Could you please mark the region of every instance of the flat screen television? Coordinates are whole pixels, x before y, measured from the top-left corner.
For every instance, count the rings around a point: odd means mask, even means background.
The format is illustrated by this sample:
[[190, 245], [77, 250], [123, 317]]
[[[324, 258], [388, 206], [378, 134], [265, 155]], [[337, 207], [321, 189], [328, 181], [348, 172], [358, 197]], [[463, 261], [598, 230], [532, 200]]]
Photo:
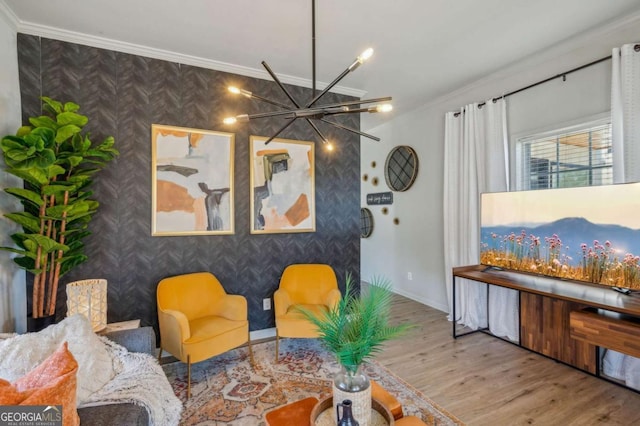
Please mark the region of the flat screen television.
[[635, 290], [640, 290], [640, 183], [496, 193], [482, 193], [481, 198], [481, 242], [480, 253], [481, 263], [488, 266]]

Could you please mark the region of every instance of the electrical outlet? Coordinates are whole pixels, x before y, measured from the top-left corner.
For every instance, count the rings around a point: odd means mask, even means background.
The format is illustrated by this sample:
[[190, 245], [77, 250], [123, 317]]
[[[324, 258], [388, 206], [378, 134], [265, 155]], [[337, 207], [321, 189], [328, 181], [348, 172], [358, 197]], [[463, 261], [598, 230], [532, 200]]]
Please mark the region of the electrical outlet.
[[263, 301], [263, 310], [271, 310], [271, 299], [269, 298], [264, 298]]
[[407, 276], [409, 281], [413, 280], [413, 277], [412, 272], [408, 272]]

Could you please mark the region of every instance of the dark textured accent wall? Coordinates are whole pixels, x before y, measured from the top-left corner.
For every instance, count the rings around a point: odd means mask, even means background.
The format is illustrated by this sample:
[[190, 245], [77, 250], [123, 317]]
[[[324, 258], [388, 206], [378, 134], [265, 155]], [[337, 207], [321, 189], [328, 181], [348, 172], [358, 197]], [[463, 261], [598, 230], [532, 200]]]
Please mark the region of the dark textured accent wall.
[[[284, 103], [288, 102], [273, 82], [23, 34], [18, 34], [19, 70], [23, 120], [41, 113], [40, 96], [48, 96], [64, 102], [73, 101], [81, 106], [80, 112], [89, 117], [88, 129], [96, 141], [113, 134], [121, 155], [95, 178], [94, 197], [102, 204], [89, 228], [93, 233], [86, 241], [88, 261], [62, 278], [62, 283], [91, 278], [108, 279], [108, 321], [112, 322], [140, 318], [143, 324], [157, 326], [156, 285], [162, 278], [183, 273], [209, 271], [215, 274], [228, 292], [245, 296], [248, 302], [251, 331], [274, 327], [273, 311], [262, 311], [262, 299], [273, 295], [285, 266], [295, 263], [327, 263], [335, 269], [342, 288], [345, 272], [351, 272], [359, 283], [360, 259], [359, 216], [360, 202], [360, 149], [358, 136], [321, 124], [321, 128], [337, 145], [336, 151], [328, 154], [316, 143], [316, 233], [250, 235], [249, 135], [271, 136], [283, 121], [275, 119], [257, 121], [235, 128], [235, 234], [228, 236], [151, 237], [151, 127], [153, 123], [223, 131], [231, 131], [220, 124], [224, 116], [265, 111], [270, 107], [227, 95], [226, 86], [234, 84]], [[301, 140], [316, 140], [316, 135], [305, 122], [297, 122], [279, 137]], [[311, 89], [287, 86], [295, 98], [303, 102], [311, 99]], [[359, 129], [359, 118], [356, 114], [340, 117], [342, 123]], [[58, 317], [65, 315], [66, 294], [61, 290], [58, 301]], [[329, 93], [325, 99], [334, 102], [353, 98]]]

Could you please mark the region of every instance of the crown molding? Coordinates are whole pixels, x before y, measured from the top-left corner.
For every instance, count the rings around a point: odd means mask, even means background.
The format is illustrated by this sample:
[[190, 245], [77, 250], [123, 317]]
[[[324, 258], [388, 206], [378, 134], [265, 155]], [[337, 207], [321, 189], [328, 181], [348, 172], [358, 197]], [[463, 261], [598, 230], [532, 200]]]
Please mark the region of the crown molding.
[[0, 18], [4, 21], [15, 31], [17, 31], [19, 20], [15, 14], [8, 6], [4, 0], [0, 0]]
[[[271, 80], [270, 76], [266, 71], [262, 70], [180, 53], [150, 47], [82, 33], [21, 21], [12, 12], [17, 32], [47, 38], [125, 53], [163, 60], [246, 76], [266, 80]], [[312, 88], [312, 80], [284, 74], [278, 74], [279, 79], [284, 83], [308, 88]], [[330, 91], [332, 92], [359, 98], [365, 97], [367, 91], [341, 86], [336, 86]], [[318, 82], [316, 87], [322, 91], [329, 83]], [[0, 9], [9, 9], [4, 3], [0, 1]]]

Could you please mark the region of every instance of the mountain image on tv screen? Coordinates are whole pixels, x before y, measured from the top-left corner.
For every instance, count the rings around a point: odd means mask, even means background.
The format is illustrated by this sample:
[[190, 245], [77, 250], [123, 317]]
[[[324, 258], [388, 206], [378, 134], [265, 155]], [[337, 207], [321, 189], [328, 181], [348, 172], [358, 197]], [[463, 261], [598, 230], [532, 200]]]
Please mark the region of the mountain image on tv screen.
[[483, 193], [481, 199], [480, 260], [484, 265], [561, 278], [640, 290], [640, 183], [589, 187], [494, 193]]

